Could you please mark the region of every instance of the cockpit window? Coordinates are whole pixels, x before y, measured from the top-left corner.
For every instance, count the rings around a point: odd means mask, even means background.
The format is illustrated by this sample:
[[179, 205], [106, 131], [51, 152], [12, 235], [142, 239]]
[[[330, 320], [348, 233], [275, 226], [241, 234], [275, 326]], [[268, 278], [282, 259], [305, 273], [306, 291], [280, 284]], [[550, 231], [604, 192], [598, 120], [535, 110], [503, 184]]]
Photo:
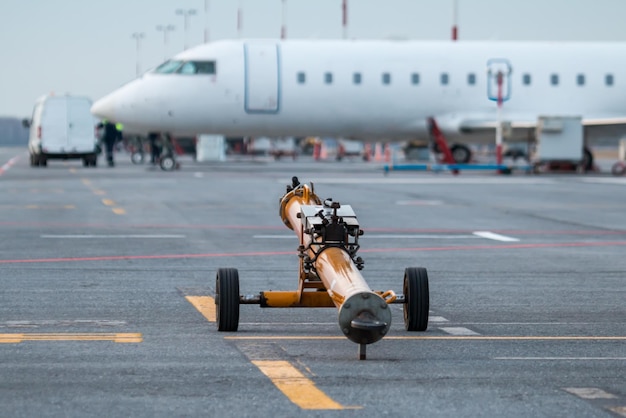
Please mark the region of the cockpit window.
[[185, 74], [216, 74], [216, 65], [214, 61], [188, 61], [183, 63], [177, 71], [178, 73]]
[[181, 74], [216, 74], [216, 65], [215, 61], [182, 61], [170, 60], [162, 64], [155, 69], [154, 72], [160, 74], [170, 74], [174, 73]]
[[167, 61], [159, 66], [154, 70], [155, 73], [166, 74], [174, 73], [177, 69], [178, 70], [182, 63], [182, 61], [175, 61], [169, 60], [171, 61]]

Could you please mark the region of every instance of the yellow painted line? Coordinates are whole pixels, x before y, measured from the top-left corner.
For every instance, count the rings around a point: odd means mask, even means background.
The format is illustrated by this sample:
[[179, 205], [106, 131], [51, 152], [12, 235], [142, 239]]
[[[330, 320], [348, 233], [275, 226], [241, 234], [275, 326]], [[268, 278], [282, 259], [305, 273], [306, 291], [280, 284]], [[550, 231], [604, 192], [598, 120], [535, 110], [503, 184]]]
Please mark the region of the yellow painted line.
[[71, 168], [69, 169], [70, 173], [76, 173], [77, 170], [75, 168]]
[[[621, 341], [626, 340], [626, 336], [390, 336], [383, 338], [386, 340], [453, 340], [476, 341], [571, 341]], [[227, 336], [223, 339], [236, 340], [345, 340], [345, 337], [337, 336], [237, 336]]]
[[81, 179], [81, 181], [85, 186], [89, 186], [91, 185], [91, 181], [88, 179], [83, 179], [85, 178]]
[[102, 203], [107, 206], [115, 206], [115, 202], [113, 200], [109, 199], [102, 199]]
[[24, 341], [111, 341], [117, 343], [139, 343], [143, 341], [142, 334], [140, 333], [31, 333], [29, 334], [0, 334], [0, 343], [20, 343]]
[[190, 303], [210, 322], [216, 322], [216, 310], [214, 298], [209, 296], [186, 296], [186, 300]]
[[302, 409], [313, 410], [342, 410], [347, 408], [328, 397], [324, 392], [317, 388], [313, 382], [307, 378], [291, 364], [287, 361], [264, 360], [251, 362], [258, 367], [287, 398]]
[[112, 209], [113, 212], [118, 215], [122, 215], [126, 213], [124, 209], [122, 208], [117, 207]]
[[94, 189], [93, 192], [94, 194], [99, 195], [105, 195], [106, 193], [105, 191], [101, 190]]

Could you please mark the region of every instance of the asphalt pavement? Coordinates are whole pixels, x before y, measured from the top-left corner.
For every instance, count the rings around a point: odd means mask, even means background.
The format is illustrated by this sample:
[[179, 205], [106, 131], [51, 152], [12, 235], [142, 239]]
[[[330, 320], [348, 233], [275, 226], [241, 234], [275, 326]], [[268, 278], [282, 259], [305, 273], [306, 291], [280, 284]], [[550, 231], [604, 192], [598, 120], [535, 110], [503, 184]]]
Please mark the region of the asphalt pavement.
[[[146, 165], [133, 165], [126, 153], [117, 154], [117, 167], [84, 168], [80, 161], [50, 161], [47, 167], [30, 167], [25, 148], [0, 148], [0, 415], [14, 417], [91, 417], [266, 416], [597, 417], [626, 416], [626, 178], [603, 174], [530, 174], [395, 172], [384, 174], [379, 163], [352, 159], [341, 161], [286, 160], [230, 158], [223, 162], [200, 163], [182, 157], [180, 169], [169, 173]], [[426, 332], [405, 332], [402, 305], [392, 305], [392, 324], [388, 336], [367, 347], [367, 360], [358, 360], [358, 346], [342, 336], [335, 308], [267, 308], [242, 304], [238, 332], [217, 332], [214, 304], [216, 271], [223, 266], [238, 269], [242, 294], [255, 295], [268, 290], [296, 290], [298, 278], [297, 238], [278, 216], [278, 203], [293, 175], [312, 185], [319, 196], [351, 205], [364, 232], [359, 253], [365, 261], [363, 276], [372, 289], [402, 291], [405, 267], [426, 267], [429, 276], [430, 318]]]

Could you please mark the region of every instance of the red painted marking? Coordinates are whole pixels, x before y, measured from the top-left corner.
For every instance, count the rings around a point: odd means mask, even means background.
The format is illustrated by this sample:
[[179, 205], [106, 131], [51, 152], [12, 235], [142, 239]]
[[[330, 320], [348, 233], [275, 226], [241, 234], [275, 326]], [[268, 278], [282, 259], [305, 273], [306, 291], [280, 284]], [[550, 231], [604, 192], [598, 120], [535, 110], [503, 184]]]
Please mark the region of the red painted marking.
[[375, 252], [379, 253], [384, 252], [415, 251], [415, 252], [426, 251], [461, 251], [483, 249], [521, 249], [544, 248], [582, 247], [624, 246], [626, 246], [626, 241], [614, 241], [610, 242], [587, 242], [559, 243], [552, 243], [518, 244], [492, 245], [460, 246], [438, 247], [396, 248], [374, 249], [361, 249], [360, 252]]
[[[538, 235], [542, 236], [559, 235], [626, 235], [626, 230], [617, 230], [613, 231], [603, 230], [520, 230], [492, 229], [480, 227], [469, 229], [449, 229], [427, 228], [409, 228], [375, 227], [371, 228], [365, 227], [365, 234], [372, 232], [417, 233], [446, 233], [453, 234], [466, 233], [470, 234], [478, 230], [488, 230], [492, 232], [504, 235]], [[276, 226], [242, 225], [179, 225], [171, 224], [167, 225], [161, 224], [130, 224], [122, 226], [126, 231], [128, 228], [149, 229], [203, 229], [207, 230], [211, 229], [228, 230], [275, 230], [286, 231], [284, 225]], [[112, 229], [120, 228], [120, 225], [88, 223], [35, 222], [0, 221], [0, 226], [24, 226], [36, 228], [45, 227], [66, 227]]]
[[8, 169], [16, 163], [19, 158], [19, 156], [16, 156], [12, 158], [6, 163], [2, 166], [0, 168], [0, 176], [4, 174]]
[[[204, 258], [249, 257], [264, 256], [295, 255], [294, 251], [277, 251], [275, 252], [260, 252], [226, 253], [184, 254], [145, 255], [127, 256], [76, 257], [60, 258], [32, 259], [0, 260], [0, 264], [41, 263], [97, 261], [137, 260], [142, 259], [181, 259]], [[359, 250], [362, 252], [369, 253], [404, 252], [456, 251], [500, 249], [504, 250], [509, 249], [557, 248], [574, 247], [596, 247], [619, 246], [626, 246], [626, 241], [609, 241], [607, 242], [588, 242], [558, 243], [514, 244], [492, 245], [460, 246], [434, 247], [392, 248], [366, 249]]]

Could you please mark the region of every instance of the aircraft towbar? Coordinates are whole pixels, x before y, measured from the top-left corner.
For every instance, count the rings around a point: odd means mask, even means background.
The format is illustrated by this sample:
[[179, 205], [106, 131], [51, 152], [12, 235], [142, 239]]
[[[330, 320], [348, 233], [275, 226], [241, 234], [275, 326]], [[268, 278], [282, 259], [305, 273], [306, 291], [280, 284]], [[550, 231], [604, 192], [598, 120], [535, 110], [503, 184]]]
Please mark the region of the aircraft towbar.
[[406, 268], [403, 293], [374, 291], [367, 284], [360, 271], [364, 268], [364, 261], [357, 254], [360, 247], [359, 240], [363, 233], [352, 207], [329, 199], [321, 201], [314, 191], [313, 185], [301, 184], [294, 176], [291, 183], [279, 201], [279, 214], [285, 225], [294, 231], [299, 240], [298, 253], [300, 267], [298, 289], [294, 291], [262, 291], [258, 298], [250, 295], [240, 296], [237, 269], [219, 269], [216, 279], [216, 304], [218, 331], [236, 331], [240, 304], [258, 303], [263, 307], [336, 307], [338, 311], [338, 323], [341, 330], [348, 339], [359, 344], [359, 359], [366, 359], [366, 345], [377, 342], [389, 332], [392, 320], [390, 304], [399, 303], [404, 305], [405, 328], [410, 331], [426, 331], [428, 316], [428, 278], [425, 268]]

